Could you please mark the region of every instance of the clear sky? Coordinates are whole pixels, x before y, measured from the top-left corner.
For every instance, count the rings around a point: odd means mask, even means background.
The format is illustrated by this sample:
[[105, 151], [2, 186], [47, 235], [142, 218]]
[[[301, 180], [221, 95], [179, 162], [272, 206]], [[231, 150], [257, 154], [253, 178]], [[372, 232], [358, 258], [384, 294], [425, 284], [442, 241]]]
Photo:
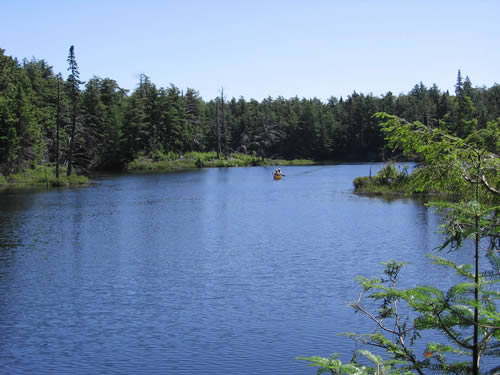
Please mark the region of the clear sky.
[[406, 93], [421, 80], [427, 87], [435, 83], [443, 90], [453, 90], [458, 69], [470, 77], [473, 86], [490, 86], [500, 81], [500, 1], [422, 0], [416, 1], [254, 0], [163, 0], [120, 1], [110, 0], [0, 0], [0, 47], [12, 57], [43, 59], [66, 77], [68, 49], [74, 45], [82, 81], [95, 76], [115, 79], [122, 88], [133, 89], [137, 86], [139, 74], [144, 73], [158, 86], [166, 87], [171, 83], [182, 89], [189, 87], [197, 89], [205, 100], [218, 96], [222, 86], [228, 97], [242, 97], [260, 100], [268, 96], [319, 98], [325, 100], [331, 96], [345, 97], [353, 92], [378, 95], [391, 91], [395, 94]]

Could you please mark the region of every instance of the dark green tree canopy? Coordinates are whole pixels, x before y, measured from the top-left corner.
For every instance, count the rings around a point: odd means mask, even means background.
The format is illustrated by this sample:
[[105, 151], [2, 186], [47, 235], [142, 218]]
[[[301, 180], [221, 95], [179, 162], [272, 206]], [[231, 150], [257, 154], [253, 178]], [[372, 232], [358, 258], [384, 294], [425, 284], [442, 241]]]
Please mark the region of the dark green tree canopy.
[[[489, 88], [475, 88], [468, 77], [462, 79], [462, 72], [458, 73], [455, 95], [442, 91], [435, 85], [428, 87], [421, 82], [417, 84], [406, 94], [395, 95], [390, 92], [380, 96], [355, 92], [345, 98], [330, 97], [325, 103], [319, 99], [268, 97], [260, 101], [242, 98], [224, 98], [223, 112], [220, 99], [204, 101], [193, 87], [183, 90], [173, 85], [166, 88], [157, 87], [147, 75], [141, 74], [136, 88], [131, 93], [124, 90], [113, 79], [93, 77], [83, 88], [75, 53], [75, 47], [71, 45], [67, 60], [69, 74], [63, 85], [60, 101], [61, 114], [60, 153], [63, 161], [82, 172], [97, 168], [118, 168], [137, 158], [154, 158], [161, 153], [180, 154], [191, 151], [214, 151], [218, 148], [216, 118], [225, 127], [220, 136], [226, 153], [234, 152], [253, 153], [262, 157], [297, 158], [310, 158], [318, 160], [382, 160], [391, 155], [384, 148], [384, 138], [372, 114], [382, 111], [463, 137], [491, 132], [500, 119], [500, 85], [495, 85]], [[57, 104], [57, 78], [49, 64], [43, 60], [23, 60], [22, 64], [0, 50], [0, 166], [5, 175], [21, 168], [39, 163], [52, 163], [56, 160], [55, 123]], [[493, 142], [491, 137], [482, 139]]]

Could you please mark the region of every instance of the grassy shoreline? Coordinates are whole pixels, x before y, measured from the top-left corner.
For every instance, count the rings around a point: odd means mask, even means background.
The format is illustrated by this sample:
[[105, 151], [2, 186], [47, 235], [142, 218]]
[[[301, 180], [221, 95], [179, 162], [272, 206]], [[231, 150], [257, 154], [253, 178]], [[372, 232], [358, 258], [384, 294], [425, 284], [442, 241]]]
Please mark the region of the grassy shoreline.
[[214, 152], [190, 152], [181, 156], [173, 153], [165, 154], [160, 153], [152, 157], [140, 157], [129, 163], [126, 169], [129, 172], [148, 172], [203, 168], [214, 168], [259, 166], [268, 165], [312, 165], [317, 164], [313, 161], [304, 159], [287, 160], [275, 159], [263, 159], [260, 157], [236, 153], [230, 154], [227, 158], [217, 159], [217, 154]]
[[29, 168], [8, 176], [0, 176], [0, 189], [40, 187], [61, 187], [84, 186], [89, 184], [89, 179], [84, 176], [74, 174], [71, 176], [66, 176], [66, 168], [62, 167], [60, 169], [59, 178], [56, 178], [54, 166], [38, 165], [33, 168]]
[[431, 192], [417, 192], [412, 190], [408, 183], [400, 183], [392, 185], [380, 183], [373, 177], [363, 176], [365, 177], [358, 177], [353, 181], [354, 189], [354, 193], [365, 196], [374, 197], [379, 197], [387, 199], [407, 198], [427, 200], [433, 198], [450, 198], [449, 194], [440, 193], [435, 191]]
[[404, 167], [398, 170], [392, 163], [388, 163], [374, 176], [368, 176], [358, 177], [353, 180], [354, 192], [360, 195], [381, 197], [390, 199], [395, 198], [410, 198], [428, 200], [437, 199], [451, 201], [455, 201], [462, 196], [459, 191], [442, 191], [432, 188], [420, 189], [417, 181], [418, 177], [415, 172], [409, 173], [408, 168]]
[[[286, 160], [276, 159], [265, 159], [255, 156], [235, 153], [230, 155], [225, 159], [217, 159], [216, 152], [191, 152], [181, 156], [173, 153], [165, 154], [158, 154], [153, 157], [141, 157], [129, 163], [123, 171], [131, 173], [163, 172], [184, 170], [189, 169], [227, 167], [241, 167], [271, 165], [311, 165], [318, 164], [313, 161], [305, 159]], [[38, 165], [33, 168], [28, 168], [7, 177], [0, 175], [0, 190], [22, 188], [47, 187], [45, 188], [63, 187], [86, 186], [91, 183], [88, 177], [74, 174], [68, 178], [66, 175], [66, 168], [60, 166], [60, 178], [55, 178], [55, 167], [44, 165]]]

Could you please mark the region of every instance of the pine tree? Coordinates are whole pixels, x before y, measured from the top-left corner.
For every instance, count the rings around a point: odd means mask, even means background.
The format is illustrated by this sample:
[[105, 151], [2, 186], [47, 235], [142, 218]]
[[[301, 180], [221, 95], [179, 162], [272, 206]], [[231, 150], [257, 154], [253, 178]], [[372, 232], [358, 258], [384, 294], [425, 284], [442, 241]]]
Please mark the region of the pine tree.
[[80, 91], [79, 87], [83, 82], [79, 80], [79, 73], [74, 50], [74, 46], [71, 45], [68, 56], [67, 61], [69, 65], [67, 70], [70, 71], [67, 81], [69, 92], [69, 96], [71, 100], [72, 107], [71, 118], [71, 123], [70, 140], [68, 154], [68, 161], [67, 176], [71, 176], [73, 168], [73, 161], [75, 145], [76, 129], [76, 124], [78, 112], [78, 103]]
[[194, 89], [188, 88], [186, 94], [184, 98], [185, 106], [185, 116], [189, 128], [188, 133], [188, 141], [187, 139], [188, 149], [191, 150], [200, 151], [202, 148], [202, 139], [203, 135], [202, 128], [202, 121], [201, 116], [202, 112], [201, 108], [202, 102], [198, 92]]
[[472, 87], [470, 80], [467, 75], [465, 81], [462, 80], [461, 71], [458, 71], [457, 82], [455, 88], [457, 106], [456, 115], [454, 123], [456, 125], [453, 130], [457, 136], [463, 138], [470, 134], [473, 130], [477, 128], [477, 120], [475, 117], [476, 109], [471, 99]]

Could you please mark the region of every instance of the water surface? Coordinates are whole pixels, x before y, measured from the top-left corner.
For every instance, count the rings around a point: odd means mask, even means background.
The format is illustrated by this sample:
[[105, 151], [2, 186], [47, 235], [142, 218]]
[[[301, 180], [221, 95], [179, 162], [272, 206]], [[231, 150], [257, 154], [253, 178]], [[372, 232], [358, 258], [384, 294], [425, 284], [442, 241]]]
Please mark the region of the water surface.
[[379, 165], [348, 165], [293, 167], [282, 168], [287, 177], [274, 182], [271, 167], [208, 169], [168, 174], [119, 176], [101, 178], [88, 188], [28, 192], [4, 192], [0, 196], [0, 373], [15, 374], [310, 374], [315, 372], [295, 356], [326, 355], [340, 351], [348, 361], [354, 346], [351, 341], [335, 334], [350, 330], [371, 331], [373, 326], [359, 316], [354, 316], [347, 304], [358, 296], [359, 289], [353, 279], [356, 275], [377, 276], [382, 268], [379, 263], [390, 259], [413, 262], [404, 273], [406, 286], [424, 282], [447, 283], [447, 276], [430, 266], [424, 255], [440, 242], [436, 232], [438, 218], [420, 202], [401, 199], [390, 201], [353, 195], [352, 178], [374, 172]]

